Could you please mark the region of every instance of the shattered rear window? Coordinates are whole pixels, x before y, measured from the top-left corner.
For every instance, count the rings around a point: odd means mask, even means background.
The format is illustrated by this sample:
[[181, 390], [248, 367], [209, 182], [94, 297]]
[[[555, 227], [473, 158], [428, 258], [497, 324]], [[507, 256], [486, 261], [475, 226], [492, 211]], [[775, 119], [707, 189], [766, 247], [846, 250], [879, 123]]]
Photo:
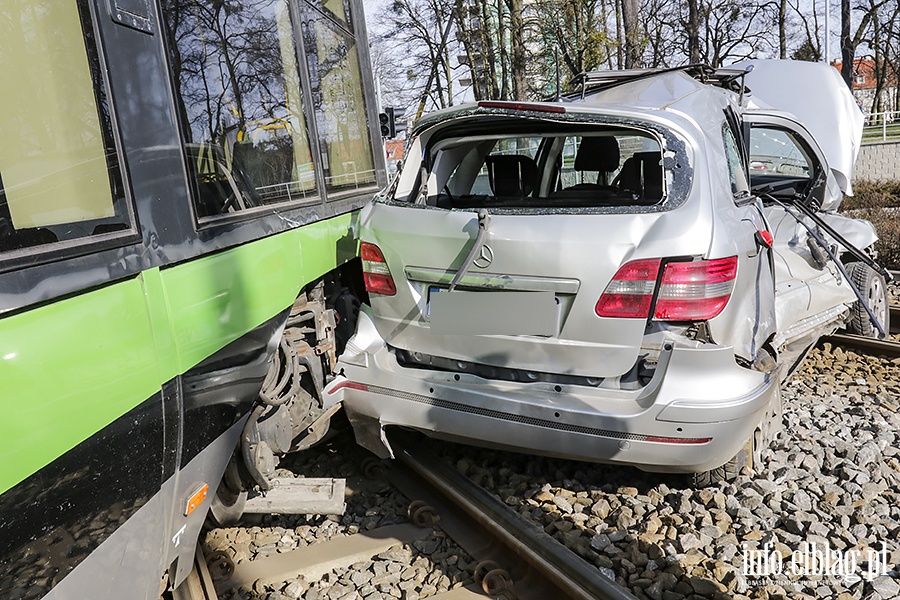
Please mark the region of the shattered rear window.
[[460, 135], [442, 138], [432, 143], [427, 152], [431, 182], [426, 204], [446, 209], [509, 208], [579, 208], [629, 206], [654, 206], [664, 201], [669, 184], [663, 164], [663, 152], [658, 138], [651, 133], [623, 128], [592, 127], [580, 131], [574, 130], [501, 134]]

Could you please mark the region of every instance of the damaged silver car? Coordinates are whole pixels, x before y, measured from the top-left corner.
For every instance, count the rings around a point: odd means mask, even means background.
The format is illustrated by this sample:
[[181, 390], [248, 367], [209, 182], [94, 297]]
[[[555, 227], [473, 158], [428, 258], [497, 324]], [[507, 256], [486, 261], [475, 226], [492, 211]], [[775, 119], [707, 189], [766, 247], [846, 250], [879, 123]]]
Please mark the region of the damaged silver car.
[[878, 335], [887, 315], [884, 273], [866, 252], [877, 239], [872, 224], [835, 214], [850, 184], [863, 118], [835, 70], [823, 64], [755, 61], [718, 71], [702, 67], [584, 74], [577, 94], [546, 103], [480, 102], [435, 113], [417, 123], [399, 178], [360, 214], [360, 250], [369, 300], [339, 364], [340, 375], [325, 389], [328, 404], [342, 402], [360, 443], [383, 458], [393, 454], [385, 430], [399, 426], [448, 440], [559, 457], [632, 465], [647, 471], [695, 473], [698, 485], [729, 477], [759, 456], [781, 424], [780, 383], [820, 336], [847, 327], [865, 335]]

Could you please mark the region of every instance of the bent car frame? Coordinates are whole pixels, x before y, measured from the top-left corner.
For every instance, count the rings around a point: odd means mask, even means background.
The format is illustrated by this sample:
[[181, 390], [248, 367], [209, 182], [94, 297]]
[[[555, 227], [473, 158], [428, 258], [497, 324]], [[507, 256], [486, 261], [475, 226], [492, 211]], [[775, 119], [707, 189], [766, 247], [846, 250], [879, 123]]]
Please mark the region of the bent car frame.
[[809, 63], [755, 61], [719, 71], [697, 66], [663, 70], [584, 74], [577, 93], [550, 103], [481, 102], [435, 113], [421, 120], [413, 132], [404, 166], [394, 183], [361, 213], [360, 249], [369, 300], [326, 394], [330, 403], [342, 402], [360, 443], [383, 458], [393, 454], [385, 430], [400, 426], [448, 440], [561, 457], [631, 465], [647, 471], [694, 473], [698, 485], [733, 476], [768, 444], [781, 424], [780, 384], [820, 336], [845, 327], [875, 336], [886, 319], [885, 274], [865, 252], [877, 240], [872, 225], [835, 214], [850, 184], [863, 118], [833, 68]]

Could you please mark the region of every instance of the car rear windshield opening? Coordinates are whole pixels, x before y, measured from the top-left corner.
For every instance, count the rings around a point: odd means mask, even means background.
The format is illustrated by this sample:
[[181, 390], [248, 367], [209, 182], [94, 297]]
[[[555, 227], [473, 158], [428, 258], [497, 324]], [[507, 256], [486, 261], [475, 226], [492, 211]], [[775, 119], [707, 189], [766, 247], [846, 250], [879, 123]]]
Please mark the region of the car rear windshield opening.
[[568, 208], [626, 206], [649, 206], [660, 204], [665, 198], [667, 185], [660, 143], [656, 137], [642, 131], [618, 128], [580, 132], [464, 136], [442, 139], [433, 145], [430, 152], [431, 174], [427, 204], [443, 208]]

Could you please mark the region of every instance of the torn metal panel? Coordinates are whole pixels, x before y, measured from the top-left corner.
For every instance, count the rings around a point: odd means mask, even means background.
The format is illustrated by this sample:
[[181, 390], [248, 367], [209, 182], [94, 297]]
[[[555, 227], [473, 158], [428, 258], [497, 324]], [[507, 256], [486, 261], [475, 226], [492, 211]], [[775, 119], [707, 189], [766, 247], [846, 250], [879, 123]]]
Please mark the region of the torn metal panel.
[[747, 98], [747, 106], [751, 109], [772, 107], [792, 113], [815, 138], [825, 155], [829, 167], [834, 173], [842, 191], [848, 195], [853, 195], [852, 180], [855, 162], [859, 150], [864, 119], [862, 112], [837, 70], [828, 64], [799, 61], [765, 60], [754, 59], [742, 61], [732, 66], [739, 68], [751, 69], [746, 78], [746, 83], [751, 91]]
[[[678, 69], [613, 76], [616, 85], [587, 87], [581, 99], [540, 104], [496, 102], [459, 106], [424, 118], [415, 129], [408, 160], [394, 185], [361, 212], [360, 238], [371, 251], [363, 269], [378, 285], [340, 364], [342, 375], [326, 389], [327, 402], [342, 403], [361, 443], [383, 456], [392, 454], [384, 431], [392, 426], [409, 427], [440, 438], [564, 457], [635, 465], [648, 470], [697, 472], [726, 463], [751, 439], [766, 445], [780, 410], [779, 380], [814, 341], [860, 315], [859, 299], [832, 254], [853, 253], [855, 279], [872, 280], [857, 267], [879, 270], [854, 247], [867, 248], [877, 238], [871, 224], [814, 209], [834, 209], [840, 196], [841, 174], [850, 174], [852, 160], [829, 164], [833, 150], [820, 147], [815, 127], [781, 107], [753, 110], [744, 108], [743, 70]], [[746, 133], [792, 142], [767, 159]], [[780, 207], [781, 201], [803, 212], [813, 225], [809, 230]]]

